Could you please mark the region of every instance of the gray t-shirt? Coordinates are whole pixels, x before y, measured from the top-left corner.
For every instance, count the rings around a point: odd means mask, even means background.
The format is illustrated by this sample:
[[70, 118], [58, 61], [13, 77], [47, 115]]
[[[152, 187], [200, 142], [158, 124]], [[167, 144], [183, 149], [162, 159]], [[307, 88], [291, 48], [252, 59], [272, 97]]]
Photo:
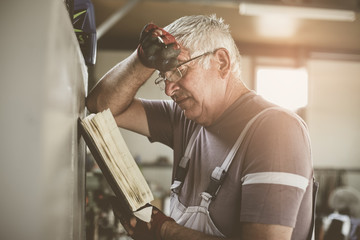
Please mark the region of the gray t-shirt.
[[[209, 208], [211, 218], [219, 230], [228, 237], [238, 236], [240, 222], [248, 222], [289, 226], [294, 228], [292, 239], [305, 239], [309, 231], [311, 222], [312, 196], [312, 179], [313, 175], [310, 145], [308, 134], [302, 123], [296, 117], [283, 111], [271, 110], [260, 116], [249, 130], [242, 144], [236, 154], [218, 194], [212, 201]], [[216, 166], [220, 166], [248, 121], [263, 109], [275, 106], [253, 92], [249, 92], [241, 97], [232, 105], [224, 113], [214, 124], [201, 130], [192, 152], [188, 170], [179, 198], [181, 203], [186, 206], [199, 205], [201, 200], [200, 193], [206, 190], [209, 184], [212, 171]], [[196, 123], [186, 118], [180, 108], [172, 101], [142, 100], [147, 116], [151, 136], [150, 141], [163, 143], [174, 149], [174, 160], [173, 179], [180, 160], [183, 155], [190, 138], [197, 125]]]

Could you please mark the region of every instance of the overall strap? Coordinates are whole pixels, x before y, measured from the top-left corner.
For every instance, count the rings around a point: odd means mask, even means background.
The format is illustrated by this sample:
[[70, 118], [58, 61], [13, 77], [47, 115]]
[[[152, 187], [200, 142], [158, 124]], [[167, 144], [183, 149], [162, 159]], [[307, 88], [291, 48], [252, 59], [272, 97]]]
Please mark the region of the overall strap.
[[266, 112], [270, 110], [277, 109], [282, 109], [278, 107], [271, 107], [263, 110], [257, 114], [247, 123], [245, 127], [240, 134], [238, 138], [230, 151], [226, 157], [224, 161], [220, 167], [218, 166], [214, 169], [211, 175], [210, 180], [209, 186], [204, 194], [202, 194], [203, 198], [209, 198], [207, 199], [215, 198], [223, 182], [229, 168], [229, 167], [235, 156], [248, 131], [253, 124], [258, 118], [260, 116]]
[[195, 144], [195, 141], [201, 129], [201, 125], [198, 125], [194, 131], [191, 137], [185, 150], [184, 156], [182, 157], [176, 170], [174, 181], [170, 188], [173, 192], [177, 193], [181, 190], [182, 184], [184, 180], [187, 173], [190, 156]]

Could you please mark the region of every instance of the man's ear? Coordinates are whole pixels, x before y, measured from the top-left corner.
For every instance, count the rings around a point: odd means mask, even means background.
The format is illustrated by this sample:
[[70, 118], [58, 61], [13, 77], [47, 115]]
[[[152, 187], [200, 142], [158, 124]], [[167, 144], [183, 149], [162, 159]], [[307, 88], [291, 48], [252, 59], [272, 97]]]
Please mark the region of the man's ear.
[[227, 78], [230, 73], [231, 67], [230, 55], [227, 49], [223, 48], [220, 48], [216, 50], [214, 54], [215, 54], [217, 61], [219, 65], [218, 67], [220, 76], [224, 79]]

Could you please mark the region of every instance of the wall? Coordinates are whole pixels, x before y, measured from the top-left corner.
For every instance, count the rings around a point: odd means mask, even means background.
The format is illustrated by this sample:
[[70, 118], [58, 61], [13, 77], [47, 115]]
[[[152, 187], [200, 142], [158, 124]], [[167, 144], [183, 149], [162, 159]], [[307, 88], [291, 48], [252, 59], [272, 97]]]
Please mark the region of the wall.
[[360, 168], [360, 97], [359, 93], [360, 87], [360, 62], [341, 60], [332, 60], [310, 59], [307, 64], [309, 79], [309, 105], [307, 109], [307, 119], [312, 139], [314, 162], [316, 167], [351, 168]]
[[1, 192], [0, 211], [0, 239], [18, 240], [23, 239], [35, 240], [44, 239], [85, 239], [83, 228], [85, 227], [84, 216], [84, 158], [85, 148], [77, 133], [77, 118], [84, 115], [84, 100], [87, 77], [87, 71], [64, 4], [62, 0], [38, 0], [36, 1], [7, 1], [0, 4], [0, 28], [1, 32], [0, 57], [1, 78], [0, 85], [0, 103], [1, 109], [0, 130], [0, 188]]
[[[359, 93], [360, 87], [360, 62], [347, 60], [326, 60], [318, 58], [312, 58], [307, 62], [307, 66], [309, 77], [309, 104], [306, 110], [306, 115], [312, 142], [314, 165], [317, 169], [345, 169], [341, 176], [344, 184], [354, 187], [360, 191], [360, 97]], [[326, 172], [319, 170], [319, 179]], [[328, 171], [328, 174], [334, 175], [334, 171]], [[323, 183], [323, 189], [327, 183]]]

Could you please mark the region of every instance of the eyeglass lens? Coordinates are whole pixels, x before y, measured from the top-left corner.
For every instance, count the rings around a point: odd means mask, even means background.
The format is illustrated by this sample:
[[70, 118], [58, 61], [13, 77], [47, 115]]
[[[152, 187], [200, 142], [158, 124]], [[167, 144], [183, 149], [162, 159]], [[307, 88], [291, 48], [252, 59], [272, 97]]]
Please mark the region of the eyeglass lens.
[[176, 82], [181, 79], [183, 75], [180, 69], [178, 68], [177, 68], [172, 72], [170, 72], [169, 76], [166, 76], [165, 74], [165, 79], [166, 79], [172, 82]]
[[[163, 73], [159, 73], [159, 77], [155, 80], [155, 84], [159, 85], [162, 90], [166, 89], [165, 88], [165, 80], [169, 80], [171, 82], [176, 82], [180, 80], [185, 74], [187, 70], [187, 68], [185, 65], [185, 64], [201, 57], [209, 54], [214, 52], [207, 52], [205, 53], [200, 55], [196, 57], [190, 59], [178, 65], [174, 71], [170, 72], [168, 73], [170, 74]], [[181, 69], [179, 68], [182, 67]]]

